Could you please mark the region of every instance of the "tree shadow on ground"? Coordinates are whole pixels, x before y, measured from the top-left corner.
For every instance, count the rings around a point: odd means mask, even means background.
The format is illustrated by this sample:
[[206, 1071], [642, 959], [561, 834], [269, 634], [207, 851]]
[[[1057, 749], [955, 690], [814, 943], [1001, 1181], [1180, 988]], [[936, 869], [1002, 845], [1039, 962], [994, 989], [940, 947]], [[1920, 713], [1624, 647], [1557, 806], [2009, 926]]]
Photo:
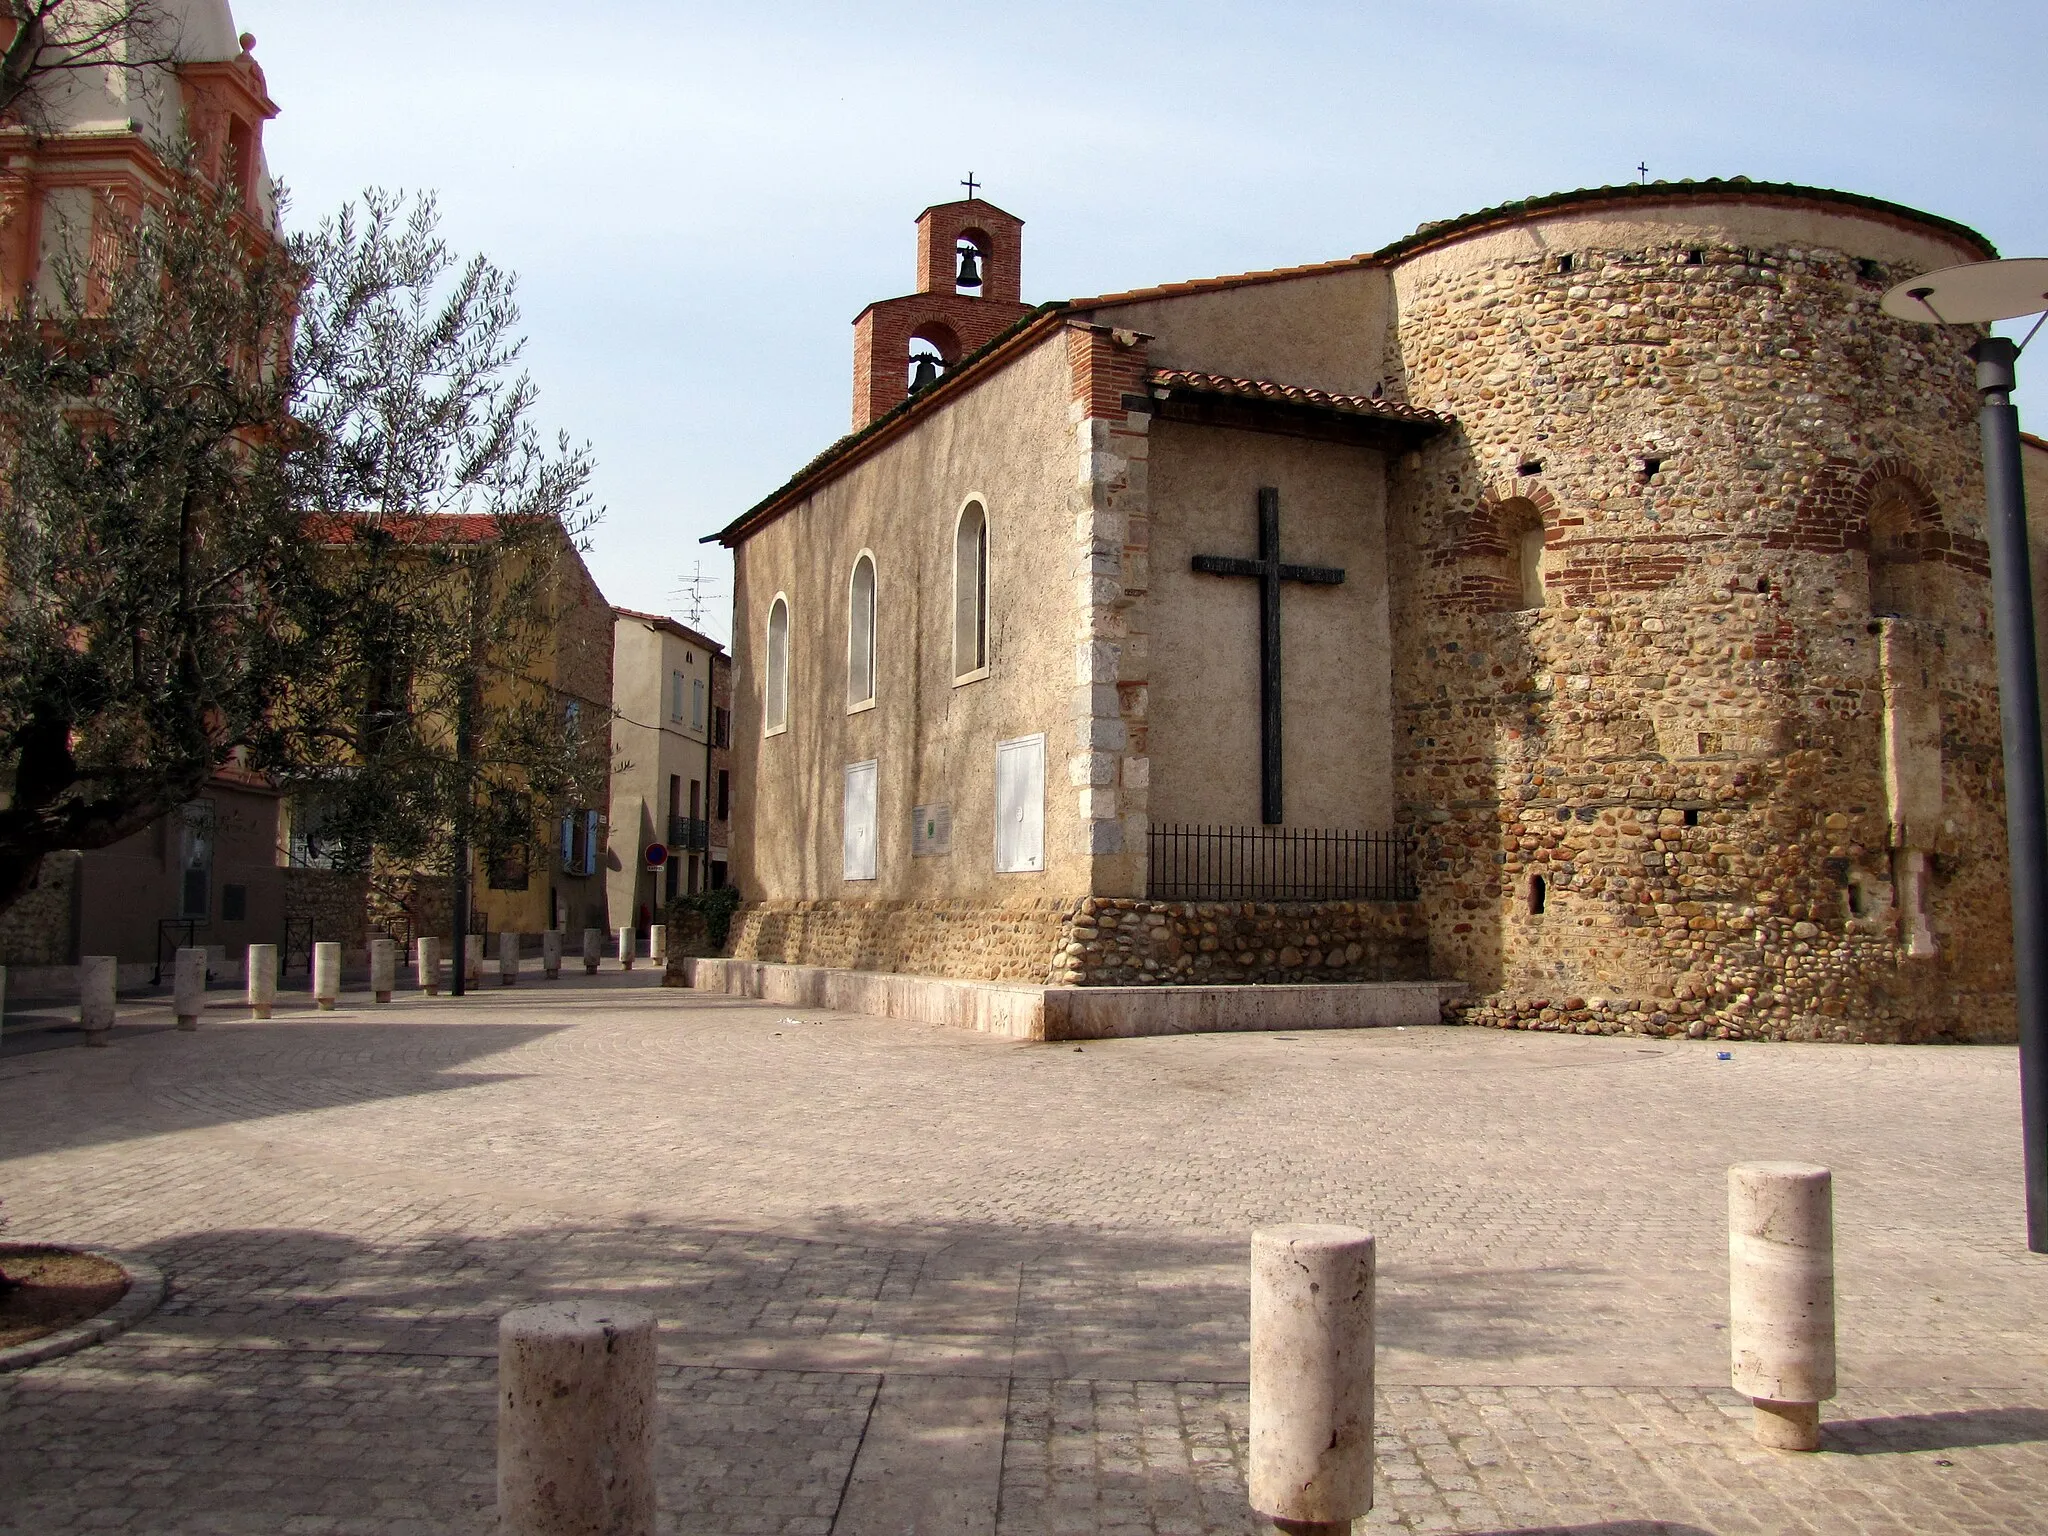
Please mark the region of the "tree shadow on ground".
[[1690, 1524], [1657, 1520], [1626, 1520], [1562, 1526], [1521, 1527], [1473, 1533], [1473, 1536], [1715, 1536], [1712, 1532]]
[[[567, 1024], [409, 1023], [399, 1018], [319, 1023], [286, 1018], [183, 1033], [159, 1028], [120, 1029], [110, 1050], [88, 1052], [92, 1069], [104, 1063], [134, 1071], [143, 1093], [92, 1117], [37, 1110], [35, 1077], [54, 1053], [7, 1058], [0, 1076], [0, 1104], [12, 1093], [19, 1111], [0, 1110], [0, 1161], [296, 1113], [436, 1094], [523, 1077], [522, 1073], [462, 1072], [462, 1066], [563, 1031]], [[153, 1089], [146, 1085], [146, 1068], [156, 1052], [213, 1052], [219, 1059], [218, 1075]], [[290, 1053], [296, 1060], [291, 1073], [275, 1071], [275, 1053]]]
[[1822, 1450], [1848, 1455], [1877, 1455], [2048, 1441], [2048, 1408], [2018, 1406], [1886, 1417], [1822, 1420]]

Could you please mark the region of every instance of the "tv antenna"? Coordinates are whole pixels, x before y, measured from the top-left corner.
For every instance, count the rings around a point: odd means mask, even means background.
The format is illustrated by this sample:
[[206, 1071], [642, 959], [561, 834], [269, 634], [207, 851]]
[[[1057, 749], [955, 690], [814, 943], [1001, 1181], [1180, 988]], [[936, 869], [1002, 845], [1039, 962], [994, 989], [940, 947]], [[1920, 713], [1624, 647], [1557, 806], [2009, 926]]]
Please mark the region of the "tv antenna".
[[675, 594], [680, 598], [685, 620], [690, 627], [701, 630], [709, 601], [716, 596], [717, 580], [702, 573], [701, 561], [693, 562], [692, 572], [683, 579]]

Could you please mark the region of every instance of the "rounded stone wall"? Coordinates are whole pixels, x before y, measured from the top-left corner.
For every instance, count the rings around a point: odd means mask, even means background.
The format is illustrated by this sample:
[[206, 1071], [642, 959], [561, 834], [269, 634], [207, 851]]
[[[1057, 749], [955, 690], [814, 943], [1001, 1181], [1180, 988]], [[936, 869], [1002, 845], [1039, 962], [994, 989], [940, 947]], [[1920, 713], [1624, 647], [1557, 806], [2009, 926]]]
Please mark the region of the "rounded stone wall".
[[1470, 220], [1396, 248], [1389, 394], [1457, 417], [1458, 429], [1392, 472], [1397, 795], [1422, 836], [1423, 891], [1435, 973], [1473, 983], [1472, 1020], [1521, 1027], [1805, 1039], [2011, 1039], [2013, 1030], [1998, 712], [1967, 335], [1887, 320], [1876, 305], [1891, 281], [1988, 253], [1964, 231], [1913, 214], [1792, 195], [1700, 197], [1677, 190]]

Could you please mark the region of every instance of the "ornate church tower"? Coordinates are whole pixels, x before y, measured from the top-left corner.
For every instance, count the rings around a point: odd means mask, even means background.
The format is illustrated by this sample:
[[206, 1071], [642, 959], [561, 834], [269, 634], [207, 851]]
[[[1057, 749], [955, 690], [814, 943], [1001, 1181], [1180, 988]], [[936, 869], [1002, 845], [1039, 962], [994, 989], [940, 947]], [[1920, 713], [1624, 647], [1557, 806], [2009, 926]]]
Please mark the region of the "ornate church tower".
[[917, 289], [911, 294], [870, 304], [855, 320], [853, 427], [857, 431], [907, 399], [915, 382], [921, 388], [1000, 334], [1030, 309], [1020, 301], [1021, 240], [1023, 221], [972, 195], [964, 200], [931, 206], [918, 216]]

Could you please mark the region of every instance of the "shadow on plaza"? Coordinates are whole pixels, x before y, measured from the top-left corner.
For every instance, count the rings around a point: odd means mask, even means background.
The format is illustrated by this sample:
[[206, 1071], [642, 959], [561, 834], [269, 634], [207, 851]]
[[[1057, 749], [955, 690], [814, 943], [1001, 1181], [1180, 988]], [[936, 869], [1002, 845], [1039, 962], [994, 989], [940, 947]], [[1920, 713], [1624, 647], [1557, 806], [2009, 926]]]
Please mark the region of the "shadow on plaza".
[[[262, 1335], [325, 1349], [492, 1349], [501, 1313], [526, 1303], [595, 1293], [629, 1296], [654, 1310], [687, 1359], [826, 1369], [880, 1366], [1026, 1377], [1244, 1381], [1249, 1305], [1244, 1242], [1084, 1229], [1033, 1233], [991, 1224], [936, 1226], [844, 1221], [800, 1233], [627, 1217], [482, 1232], [442, 1227], [383, 1242], [305, 1228], [216, 1229], [171, 1235], [142, 1250], [170, 1276], [171, 1292], [156, 1324], [203, 1335]], [[1491, 1360], [1510, 1370], [1519, 1357], [1555, 1352], [1557, 1323], [1599, 1278], [1581, 1270], [1405, 1271], [1383, 1291], [1377, 1326], [1382, 1346], [1457, 1364]]]
[[1822, 1421], [1822, 1450], [1851, 1455], [1870, 1455], [2048, 1442], [2048, 1409], [2017, 1406], [1912, 1415]]
[[[0, 1092], [20, 1083], [29, 1091], [19, 1112], [5, 1115], [0, 1157], [35, 1155], [285, 1115], [446, 1093], [526, 1077], [520, 1072], [464, 1072], [465, 1065], [558, 1033], [571, 1025], [448, 1020], [406, 1022], [402, 1016], [339, 1020], [307, 1012], [263, 1022], [235, 1020], [233, 1030], [203, 1028], [190, 1034], [153, 1026], [120, 1028], [108, 1049], [77, 1052], [86, 1065], [132, 1065], [135, 1075], [95, 1112], [81, 1112], [78, 1094], [35, 1094], [35, 1076], [68, 1064], [69, 1051], [55, 1050], [6, 1059]], [[158, 1076], [168, 1053], [182, 1052], [206, 1070]]]
[[1714, 1536], [1714, 1532], [1689, 1524], [1656, 1520], [1626, 1520], [1562, 1526], [1521, 1527], [1474, 1533], [1474, 1536]]

